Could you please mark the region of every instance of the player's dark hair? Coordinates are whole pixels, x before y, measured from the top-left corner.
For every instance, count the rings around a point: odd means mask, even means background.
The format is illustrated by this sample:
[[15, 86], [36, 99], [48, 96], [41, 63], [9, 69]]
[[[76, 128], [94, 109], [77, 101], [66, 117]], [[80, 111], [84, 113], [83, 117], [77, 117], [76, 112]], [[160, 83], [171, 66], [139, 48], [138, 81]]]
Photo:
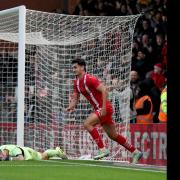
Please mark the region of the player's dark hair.
[[77, 58], [77, 59], [72, 60], [72, 63], [70, 64], [76, 64], [76, 63], [81, 66], [84, 66], [84, 70], [86, 71], [86, 63], [84, 59]]

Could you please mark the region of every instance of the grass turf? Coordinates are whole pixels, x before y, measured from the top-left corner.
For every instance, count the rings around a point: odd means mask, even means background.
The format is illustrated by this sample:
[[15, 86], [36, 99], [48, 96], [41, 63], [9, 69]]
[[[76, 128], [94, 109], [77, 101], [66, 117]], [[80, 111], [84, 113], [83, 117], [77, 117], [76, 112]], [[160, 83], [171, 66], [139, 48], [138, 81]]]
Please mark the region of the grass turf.
[[55, 160], [49, 161], [0, 161], [0, 179], [3, 180], [55, 180], [59, 179], [64, 180], [116, 180], [120, 179], [125, 180], [166, 180], [166, 175], [165, 171], [161, 171], [150, 169], [141, 169], [133, 167], [132, 168], [128, 167], [121, 167], [110, 163], [94, 161], [87, 161]]

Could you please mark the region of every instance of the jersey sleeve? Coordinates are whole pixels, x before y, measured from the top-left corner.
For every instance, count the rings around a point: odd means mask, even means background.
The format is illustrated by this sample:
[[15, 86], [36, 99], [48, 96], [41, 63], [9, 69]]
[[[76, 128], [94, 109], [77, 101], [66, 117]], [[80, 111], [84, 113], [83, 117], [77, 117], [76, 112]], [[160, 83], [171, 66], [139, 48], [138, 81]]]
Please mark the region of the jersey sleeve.
[[87, 76], [87, 78], [86, 82], [89, 87], [94, 88], [96, 89], [101, 83], [101, 81], [97, 78], [94, 76]]

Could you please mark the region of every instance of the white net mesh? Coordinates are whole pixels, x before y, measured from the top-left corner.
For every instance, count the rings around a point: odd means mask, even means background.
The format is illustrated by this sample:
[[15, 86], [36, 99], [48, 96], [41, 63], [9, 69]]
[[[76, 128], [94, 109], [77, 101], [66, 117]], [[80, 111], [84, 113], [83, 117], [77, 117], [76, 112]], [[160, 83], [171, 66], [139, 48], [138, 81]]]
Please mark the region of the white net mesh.
[[[71, 61], [75, 58], [80, 57], [86, 60], [88, 73], [93, 74], [101, 79], [109, 88], [109, 95], [114, 107], [114, 119], [117, 124], [117, 130], [122, 133], [127, 131], [129, 116], [129, 76], [131, 64], [131, 54], [134, 29], [137, 20], [140, 15], [127, 16], [121, 17], [102, 17], [104, 16], [95, 17], [63, 15], [59, 14], [41, 12], [30, 10], [26, 10], [26, 52], [25, 75], [25, 98], [24, 102], [25, 106], [24, 112], [24, 120], [25, 124], [24, 135], [24, 144], [39, 150], [43, 150], [49, 148], [58, 146], [62, 147], [71, 158], [76, 158], [86, 154], [96, 155], [97, 151], [97, 147], [92, 140], [90, 136], [84, 129], [82, 125], [84, 120], [88, 116], [92, 109], [88, 102], [81, 96], [81, 100], [74, 113], [70, 114], [65, 113], [64, 110], [69, 104], [69, 96], [73, 90], [73, 81], [74, 77], [71, 67]], [[12, 13], [0, 17], [0, 64], [1, 81], [0, 92], [1, 100], [0, 104], [1, 108], [0, 121], [0, 144], [12, 143], [16, 143], [17, 101], [17, 68], [18, 60], [17, 56], [18, 34], [18, 13]], [[103, 139], [108, 149], [110, 149], [113, 160], [124, 160], [125, 156], [121, 152], [121, 147], [109, 139], [104, 133], [100, 127], [99, 129], [103, 135]]]

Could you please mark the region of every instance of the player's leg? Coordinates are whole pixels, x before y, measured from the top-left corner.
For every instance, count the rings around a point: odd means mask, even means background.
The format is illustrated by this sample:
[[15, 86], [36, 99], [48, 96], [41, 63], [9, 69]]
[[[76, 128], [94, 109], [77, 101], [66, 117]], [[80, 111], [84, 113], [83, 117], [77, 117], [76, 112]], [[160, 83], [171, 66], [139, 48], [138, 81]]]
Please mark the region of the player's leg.
[[86, 130], [90, 133], [93, 139], [96, 143], [99, 149], [105, 148], [104, 147], [104, 143], [103, 145], [102, 137], [100, 136], [98, 131], [96, 127], [95, 129], [95, 125], [99, 123], [100, 122], [98, 117], [95, 113], [91, 113], [88, 118], [84, 121], [84, 126]]
[[133, 160], [132, 163], [137, 163], [142, 156], [143, 155], [142, 152], [137, 149], [131, 144], [129, 143], [128, 139], [121, 135], [117, 133], [116, 128], [114, 123], [110, 123], [108, 124], [104, 124], [103, 127], [105, 131], [110, 138], [126, 148], [126, 149], [132, 153]]
[[46, 160], [53, 157], [59, 157], [63, 159], [68, 159], [66, 155], [63, 151], [63, 150], [58, 147], [55, 148], [57, 149], [49, 149], [42, 153], [42, 159]]
[[24, 156], [25, 160], [41, 160], [42, 158], [41, 154], [35, 150], [31, 148], [27, 147], [21, 147], [21, 148], [24, 152]]
[[107, 114], [104, 116], [100, 118], [101, 125], [102, 125], [105, 131], [110, 138], [126, 148], [126, 149], [132, 153], [133, 161], [133, 163], [137, 163], [138, 161], [142, 156], [142, 152], [141, 152], [137, 149], [131, 144], [127, 141], [129, 140], [127, 139], [123, 136], [117, 133], [115, 125], [115, 123], [112, 118], [113, 112], [113, 108], [111, 103], [108, 103], [106, 106], [106, 108]]
[[95, 129], [95, 125], [100, 123], [100, 121], [98, 115], [96, 114], [97, 112], [90, 114], [90, 116], [85, 120], [84, 125], [85, 129], [90, 133], [93, 139], [96, 143], [99, 149], [99, 151], [98, 155], [93, 158], [96, 159], [100, 159], [109, 155], [109, 150], [107, 150], [104, 146], [104, 144], [102, 140], [102, 137], [100, 136], [98, 131], [96, 127]]
[[104, 124], [103, 127], [105, 131], [109, 137], [111, 139], [117, 142], [121, 145], [123, 146], [132, 153], [133, 151], [134, 153], [135, 147], [132, 145], [131, 145], [125, 137], [117, 133], [116, 129], [115, 124]]

